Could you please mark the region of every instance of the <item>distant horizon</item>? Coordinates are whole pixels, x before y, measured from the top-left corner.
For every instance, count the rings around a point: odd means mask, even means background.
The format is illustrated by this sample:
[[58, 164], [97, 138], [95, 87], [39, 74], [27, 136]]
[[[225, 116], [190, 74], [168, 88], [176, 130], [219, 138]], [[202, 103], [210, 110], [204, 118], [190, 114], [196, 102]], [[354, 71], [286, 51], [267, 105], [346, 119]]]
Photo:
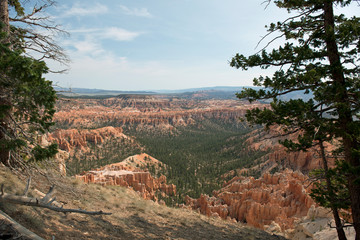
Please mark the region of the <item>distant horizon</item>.
[[177, 92], [197, 90], [203, 90], [222, 89], [220, 88], [228, 89], [232, 89], [248, 87], [253, 87], [255, 86], [251, 86], [243, 85], [245, 86], [238, 85], [240, 86], [215, 86], [195, 87], [184, 88], [172, 89], [144, 89], [136, 90], [116, 89], [109, 89], [97, 88], [77, 87], [70, 87], [54, 86], [54, 88], [59, 89], [68, 89], [87, 90], [101, 91], [105, 91], [112, 92], [110, 91], [119, 92], [169, 92], [173, 91]]

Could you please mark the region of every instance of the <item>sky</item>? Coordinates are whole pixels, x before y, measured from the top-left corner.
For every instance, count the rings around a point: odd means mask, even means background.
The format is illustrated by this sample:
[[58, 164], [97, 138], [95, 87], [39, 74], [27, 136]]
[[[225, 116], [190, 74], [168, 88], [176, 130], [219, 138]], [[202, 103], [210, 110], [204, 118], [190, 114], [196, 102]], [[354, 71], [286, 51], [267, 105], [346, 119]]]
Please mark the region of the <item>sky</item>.
[[[128, 0], [63, 0], [58, 2], [56, 6], [46, 10], [52, 17], [54, 22], [61, 25], [64, 30], [68, 32], [69, 36], [60, 36], [56, 38], [59, 45], [64, 48], [71, 61], [66, 74], [48, 74], [46, 77], [57, 85], [67, 88], [91, 88], [126, 91], [176, 89], [219, 86], [247, 86], [252, 85], [252, 78], [268, 74], [258, 69], [243, 71], [230, 67], [229, 62], [236, 53], [250, 55], [261, 49], [261, 44], [257, 48], [257, 43], [266, 33], [265, 25], [286, 18], [288, 13], [271, 5], [266, 8], [263, 0]], [[49, 62], [50, 69], [61, 69], [65, 67]]]

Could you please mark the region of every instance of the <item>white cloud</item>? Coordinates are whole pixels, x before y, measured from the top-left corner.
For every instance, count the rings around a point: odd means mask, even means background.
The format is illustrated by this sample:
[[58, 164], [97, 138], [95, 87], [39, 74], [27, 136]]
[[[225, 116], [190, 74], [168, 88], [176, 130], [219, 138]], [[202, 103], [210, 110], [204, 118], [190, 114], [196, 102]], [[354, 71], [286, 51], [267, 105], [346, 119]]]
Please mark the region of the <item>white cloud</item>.
[[126, 14], [129, 15], [141, 17], [146, 17], [151, 18], [152, 16], [146, 8], [135, 8], [131, 9], [123, 5], [120, 5], [121, 10]]
[[81, 41], [75, 42], [73, 43], [73, 47], [76, 49], [78, 53], [85, 54], [98, 55], [104, 52], [104, 51], [100, 44], [97, 43], [93, 41], [89, 41], [85, 40], [86, 41]]
[[71, 29], [67, 31], [72, 34], [72, 33], [76, 34], [77, 33], [93, 33], [101, 30], [99, 29], [101, 28], [81, 28], [77, 29]]
[[75, 29], [69, 30], [69, 32], [75, 35], [75, 34], [79, 34], [79, 35], [83, 34], [84, 37], [88, 39], [90, 38], [99, 40], [100, 39], [109, 39], [117, 41], [129, 41], [134, 40], [134, 39], [142, 34], [141, 32], [136, 32], [127, 30], [122, 28], [114, 27], [110, 27], [106, 28], [90, 28], [86, 29], [86, 28]]
[[129, 41], [133, 40], [140, 35], [142, 34], [138, 32], [132, 32], [121, 28], [113, 27], [109, 27], [111, 28], [106, 28], [103, 33], [102, 36], [104, 38], [110, 39], [118, 41]]
[[108, 12], [108, 10], [107, 6], [97, 3], [92, 6], [85, 6], [87, 7], [80, 6], [80, 4], [79, 3], [75, 3], [70, 9], [66, 10], [62, 16], [62, 17], [77, 16], [83, 16], [92, 15], [103, 14]]

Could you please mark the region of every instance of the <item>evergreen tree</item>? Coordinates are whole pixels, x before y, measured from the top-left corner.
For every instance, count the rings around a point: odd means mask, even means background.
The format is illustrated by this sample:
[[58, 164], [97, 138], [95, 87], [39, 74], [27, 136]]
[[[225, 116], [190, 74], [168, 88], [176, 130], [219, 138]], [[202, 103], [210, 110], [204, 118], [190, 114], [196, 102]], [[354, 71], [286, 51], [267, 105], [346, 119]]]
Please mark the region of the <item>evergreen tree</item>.
[[[46, 17], [34, 17], [43, 9], [51, 4], [50, 0], [49, 2], [38, 8], [34, 7], [31, 13], [27, 14], [19, 0], [0, 0], [0, 112], [0, 162], [6, 165], [15, 167], [24, 166], [24, 162], [33, 161], [37, 161], [54, 156], [58, 150], [55, 144], [45, 147], [40, 145], [38, 137], [46, 131], [52, 124], [52, 118], [55, 112], [56, 93], [52, 86], [52, 82], [45, 79], [42, 75], [49, 71], [44, 61], [38, 60], [31, 57], [27, 54], [32, 51], [42, 54], [41, 59], [46, 58], [50, 58], [54, 60], [61, 61], [66, 59], [60, 48], [54, 43], [49, 35], [41, 35], [36, 31], [40, 28], [54, 31], [58, 30], [57, 26], [51, 26], [46, 23]], [[15, 17], [9, 16], [9, 7], [14, 9]], [[16, 26], [9, 24], [12, 22], [17, 22]], [[30, 27], [26, 28], [26, 26], [38, 26], [36, 27]]]
[[[272, 67], [276, 69], [273, 75], [254, 79], [254, 85], [264, 87], [259, 90], [247, 88], [237, 96], [251, 101], [267, 99], [272, 99], [271, 108], [249, 110], [246, 115], [247, 121], [257, 124], [264, 124], [268, 128], [273, 125], [282, 125], [285, 135], [297, 132], [300, 134], [296, 142], [288, 140], [282, 143], [291, 150], [305, 150], [314, 145], [318, 145], [336, 138], [341, 140], [341, 146], [339, 150], [343, 156], [342, 171], [346, 171], [346, 184], [349, 191], [353, 222], [356, 233], [356, 239], [360, 240], [360, 124], [359, 117], [360, 103], [359, 99], [360, 95], [359, 63], [360, 57], [360, 18], [355, 17], [347, 18], [344, 14], [334, 15], [334, 6], [341, 8], [350, 7], [352, 0], [278, 0], [273, 2], [280, 8], [287, 9], [292, 16], [281, 22], [273, 23], [268, 26], [268, 35], [279, 33], [272, 39], [284, 38], [287, 42], [281, 46], [268, 52], [265, 48], [261, 52], [247, 57], [238, 53], [231, 61], [231, 66], [245, 70], [251, 67], [258, 67], [265, 69]], [[302, 91], [310, 96], [310, 100], [297, 99], [281, 100], [283, 95], [297, 91]], [[340, 239], [346, 239], [340, 230], [338, 234]]]

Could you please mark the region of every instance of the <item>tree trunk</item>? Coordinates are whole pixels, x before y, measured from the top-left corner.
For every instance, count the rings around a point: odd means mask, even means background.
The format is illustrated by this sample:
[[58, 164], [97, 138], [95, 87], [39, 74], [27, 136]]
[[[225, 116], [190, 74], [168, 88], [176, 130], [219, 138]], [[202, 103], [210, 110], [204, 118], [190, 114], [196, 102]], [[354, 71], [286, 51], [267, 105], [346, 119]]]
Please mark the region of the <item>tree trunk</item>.
[[[338, 237], [339, 240], [347, 240], [343, 227], [343, 224], [341, 223], [341, 219], [340, 219], [337, 207], [332, 204], [336, 201], [338, 200], [336, 199], [331, 199], [331, 208], [334, 218], [336, 226]], [[331, 180], [328, 175], [328, 165], [326, 157], [324, 145], [322, 140], [320, 140], [320, 149], [321, 157], [323, 162], [325, 174], [326, 182], [329, 196], [332, 197], [334, 196]]]
[[[0, 118], [0, 162], [7, 166], [13, 165], [11, 163], [10, 151], [8, 147], [7, 145], [6, 147], [6, 141], [10, 139], [8, 139], [8, 135], [10, 131], [9, 127], [10, 117], [9, 119], [10, 110], [6, 110], [6, 106], [9, 106], [9, 103], [6, 92], [2, 88], [0, 91], [0, 108], [5, 105], [5, 109], [1, 111], [1, 114], [4, 114], [2, 118]], [[1, 72], [0, 74], [1, 78], [5, 77]]]
[[[360, 159], [353, 154], [353, 151], [359, 149], [359, 143], [357, 143], [355, 138], [351, 138], [352, 134], [351, 126], [354, 124], [351, 111], [351, 107], [346, 87], [346, 83], [341, 63], [337, 45], [335, 38], [335, 24], [333, 12], [333, 0], [326, 0], [324, 4], [324, 16], [325, 40], [327, 49], [328, 59], [330, 63], [330, 69], [333, 81], [337, 88], [337, 96], [334, 98], [337, 103], [337, 108], [339, 123], [344, 150], [345, 160], [352, 167], [360, 167]], [[349, 191], [351, 200], [351, 206], [353, 223], [356, 234], [355, 240], [360, 240], [360, 185], [355, 183], [355, 179], [359, 177], [351, 173], [348, 178]]]
[[10, 31], [9, 19], [8, 4], [8, 0], [0, 0], [0, 19], [3, 23], [4, 25], [4, 29], [3, 27], [2, 31], [5, 32], [9, 33]]
[[[10, 161], [10, 152], [7, 147], [3, 146], [5, 139], [6, 141], [7, 132], [9, 131], [8, 127], [9, 119], [8, 111], [4, 109], [2, 113], [4, 114], [2, 118], [0, 118], [0, 162], [6, 165], [9, 165]], [[1, 21], [4, 25], [1, 31], [9, 33], [10, 32], [9, 27], [9, 21], [8, 4], [8, 0], [0, 0], [0, 19]], [[1, 88], [0, 93], [0, 106], [7, 106], [9, 103], [8, 99], [8, 95], [5, 91], [7, 90]], [[3, 82], [6, 77], [2, 72], [1, 73], [0, 71], [0, 76]], [[6, 37], [5, 42], [9, 41]]]

